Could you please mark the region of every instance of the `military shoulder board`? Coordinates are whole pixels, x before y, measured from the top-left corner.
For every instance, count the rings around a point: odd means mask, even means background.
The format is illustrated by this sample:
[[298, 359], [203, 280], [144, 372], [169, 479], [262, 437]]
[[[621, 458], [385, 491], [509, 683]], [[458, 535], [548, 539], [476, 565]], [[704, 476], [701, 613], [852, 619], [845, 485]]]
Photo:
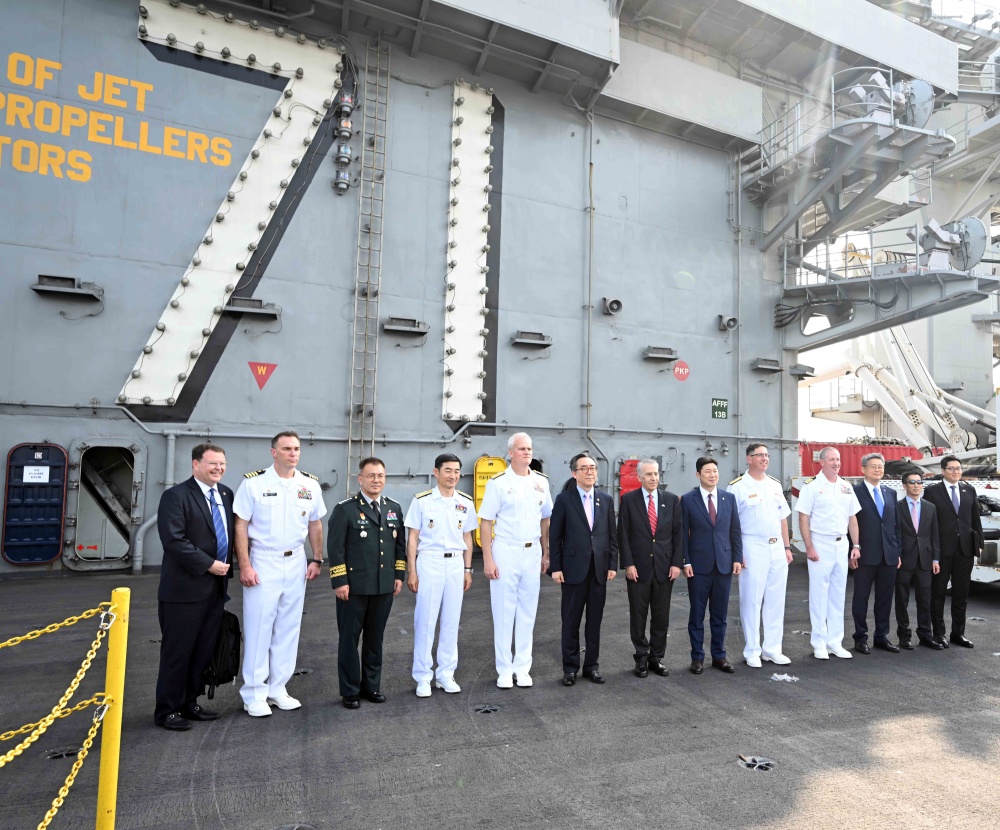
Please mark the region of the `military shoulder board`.
[[420, 492], [415, 495], [415, 498], [423, 498], [427, 496], [432, 494], [433, 490], [428, 490]]
[[465, 492], [456, 490], [456, 494], [464, 497], [470, 500], [471, 501], [473, 501], [473, 497]]
[[545, 478], [548, 478], [547, 474], [543, 473], [539, 471], [535, 470], [534, 472], [538, 475], [539, 475]]
[[729, 482], [730, 486], [735, 484], [741, 480], [743, 476], [741, 475]]
[[260, 475], [266, 472], [266, 469], [260, 469], [262, 470], [257, 470], [245, 473], [243, 478], [252, 478]]
[[310, 473], [303, 471], [298, 471], [300, 472], [305, 476], [314, 480], [319, 481], [319, 477]]
[[767, 477], [779, 483], [780, 484], [781, 483], [779, 479], [769, 474], [767, 474]]

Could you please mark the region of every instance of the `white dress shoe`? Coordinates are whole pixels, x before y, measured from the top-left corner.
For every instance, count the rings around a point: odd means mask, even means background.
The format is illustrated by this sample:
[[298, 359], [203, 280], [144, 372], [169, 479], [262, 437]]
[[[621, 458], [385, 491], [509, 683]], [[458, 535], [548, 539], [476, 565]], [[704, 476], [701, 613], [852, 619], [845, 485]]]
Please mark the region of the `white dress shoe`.
[[533, 686], [533, 681], [529, 673], [525, 673], [523, 674], [518, 674], [516, 677], [516, 682], [517, 686], [525, 688]]
[[435, 682], [435, 687], [442, 690], [447, 693], [452, 694], [461, 692], [461, 688], [457, 682], [451, 677], [443, 677]]
[[818, 648], [814, 650], [814, 656], [816, 659], [827, 660], [829, 659], [829, 655], [828, 651], [824, 648]]
[[431, 696], [432, 692], [430, 684], [428, 681], [419, 682], [416, 688], [416, 696], [419, 698], [427, 698]]
[[498, 688], [507, 689], [512, 688], [514, 684], [513, 677], [511, 674], [505, 674], [499, 676], [496, 684]]
[[746, 658], [745, 662], [749, 667], [754, 668], [761, 668], [762, 664], [761, 662], [761, 658], [757, 656]]
[[251, 717], [264, 717], [269, 716], [272, 714], [270, 706], [266, 702], [260, 701], [254, 701], [250, 704], [245, 703], [244, 708]]
[[838, 644], [838, 645], [828, 647], [829, 653], [843, 659], [850, 659], [854, 656], [850, 652]]
[[771, 662], [778, 665], [786, 665], [791, 663], [791, 659], [781, 653], [772, 655], [764, 654], [760, 655], [764, 661]]
[[301, 707], [301, 702], [286, 693], [274, 696], [267, 697], [267, 703], [278, 707], [279, 709], [287, 711], [297, 709]]

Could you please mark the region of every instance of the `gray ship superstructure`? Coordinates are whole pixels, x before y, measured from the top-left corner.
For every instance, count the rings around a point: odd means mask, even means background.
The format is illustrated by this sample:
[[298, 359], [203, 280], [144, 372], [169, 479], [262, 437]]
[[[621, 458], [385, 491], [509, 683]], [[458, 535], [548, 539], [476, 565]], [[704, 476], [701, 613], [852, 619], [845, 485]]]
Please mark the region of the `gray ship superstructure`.
[[[997, 103], [990, 90], [976, 98], [960, 82], [961, 37], [860, 0], [791, 4], [774, 0], [540, 0], [524, 3], [477, 0], [304, 0], [236, 2], [0, 0], [0, 183], [4, 206], [0, 434], [12, 473], [6, 471], [2, 574], [139, 569], [160, 563], [154, 520], [162, 489], [188, 476], [191, 446], [208, 439], [227, 449], [229, 485], [268, 463], [269, 438], [290, 427], [302, 435], [302, 465], [338, 500], [354, 488], [357, 460], [372, 453], [387, 460], [390, 495], [404, 503], [427, 486], [434, 456], [445, 448], [459, 453], [470, 476], [478, 456], [501, 456], [515, 429], [533, 434], [536, 457], [556, 488], [568, 477], [567, 459], [583, 448], [595, 453], [604, 485], [615, 490], [622, 459], [656, 456], [671, 490], [693, 487], [695, 458], [715, 454], [723, 476], [740, 472], [747, 441], [764, 439], [772, 449], [772, 472], [786, 480], [796, 472], [797, 380], [812, 371], [799, 351], [985, 300], [997, 282], [968, 259], [947, 256], [967, 242], [958, 229], [943, 256], [927, 263], [918, 244], [934, 228], [930, 170], [976, 148], [929, 121], [935, 108], [982, 110]], [[899, 236], [859, 254], [882, 266], [898, 254], [906, 269], [840, 268], [826, 250], [846, 233], [879, 228], [890, 222]], [[1000, 43], [981, 29], [979, 63]]]

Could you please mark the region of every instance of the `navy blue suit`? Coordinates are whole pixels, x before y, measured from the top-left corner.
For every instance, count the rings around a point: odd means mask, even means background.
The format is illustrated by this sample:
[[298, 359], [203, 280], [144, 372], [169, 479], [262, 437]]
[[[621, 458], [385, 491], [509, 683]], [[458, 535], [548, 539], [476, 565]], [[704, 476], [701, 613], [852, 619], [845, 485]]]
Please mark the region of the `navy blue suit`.
[[884, 505], [881, 517], [867, 485], [863, 482], [853, 485], [862, 510], [856, 514], [859, 531], [860, 557], [854, 573], [854, 591], [852, 603], [852, 613], [855, 625], [854, 639], [856, 643], [866, 643], [868, 638], [867, 615], [868, 605], [873, 584], [875, 589], [874, 612], [875, 627], [874, 642], [879, 643], [888, 641], [892, 602], [901, 549], [900, 511], [895, 490], [879, 485]]
[[694, 575], [688, 578], [690, 609], [688, 629], [691, 642], [691, 656], [693, 661], [704, 660], [704, 616], [707, 605], [710, 615], [711, 639], [711, 654], [713, 659], [722, 660], [726, 658], [725, 644], [728, 605], [734, 564], [743, 562], [741, 529], [735, 497], [717, 488], [712, 495], [717, 499], [716, 522], [712, 524], [699, 486], [681, 497], [682, 519], [682, 536], [685, 552], [685, 564], [692, 567]]
[[600, 630], [605, 602], [608, 572], [618, 570], [618, 546], [615, 513], [611, 496], [595, 487], [591, 492], [594, 502], [594, 526], [590, 527], [578, 487], [574, 486], [556, 496], [549, 528], [550, 573], [563, 573], [561, 613], [562, 619], [562, 656], [564, 674], [576, 674], [580, 669], [579, 631], [583, 613], [586, 608], [584, 673], [598, 669], [600, 645]]

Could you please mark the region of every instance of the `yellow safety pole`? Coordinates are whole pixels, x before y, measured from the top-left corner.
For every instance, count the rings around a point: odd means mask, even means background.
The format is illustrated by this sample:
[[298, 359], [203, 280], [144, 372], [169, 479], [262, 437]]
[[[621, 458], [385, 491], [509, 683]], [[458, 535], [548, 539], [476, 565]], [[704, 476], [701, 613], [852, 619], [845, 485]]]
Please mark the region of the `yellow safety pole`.
[[114, 830], [115, 826], [120, 749], [129, 617], [130, 588], [116, 588], [111, 595], [116, 618], [109, 631], [105, 693], [105, 700], [109, 707], [102, 723], [99, 781], [97, 803], [96, 830]]

